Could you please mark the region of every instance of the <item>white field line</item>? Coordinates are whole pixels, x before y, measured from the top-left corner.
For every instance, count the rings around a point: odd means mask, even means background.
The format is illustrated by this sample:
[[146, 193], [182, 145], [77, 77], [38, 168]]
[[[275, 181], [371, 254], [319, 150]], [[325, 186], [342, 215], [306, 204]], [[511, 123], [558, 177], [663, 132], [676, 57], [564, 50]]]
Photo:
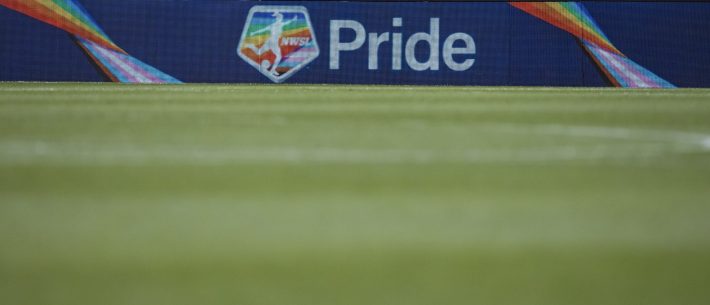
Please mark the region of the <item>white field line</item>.
[[668, 145], [694, 146], [706, 150], [710, 150], [710, 134], [678, 131], [672, 130], [661, 130], [637, 128], [610, 127], [598, 126], [563, 125], [549, 124], [529, 125], [515, 124], [484, 124], [480, 125], [500, 132], [525, 133], [566, 136], [573, 137], [586, 137], [608, 139], [616, 139], [646, 142], [655, 142], [664, 143]]
[[429, 148], [414, 149], [318, 147], [209, 147], [154, 144], [144, 146], [116, 143], [77, 143], [38, 141], [0, 141], [0, 164], [27, 164], [46, 162], [68, 164], [154, 164], [162, 162], [205, 165], [241, 164], [262, 162], [306, 163], [379, 164], [408, 164], [463, 163], [477, 164], [492, 163], [530, 163], [564, 161], [629, 161], [653, 164], [658, 160], [673, 154], [708, 152], [710, 148], [710, 135], [672, 131], [584, 126], [499, 124], [481, 124], [479, 130], [526, 135], [556, 135], [575, 138], [588, 137], [629, 141], [577, 145], [572, 144], [536, 147], [510, 148], [479, 148], [452, 150]]
[[[668, 148], [684, 148], [691, 151], [706, 150], [710, 151], [710, 134], [694, 132], [688, 132], [672, 130], [663, 130], [636, 128], [571, 125], [545, 124], [535, 124], [531, 125], [525, 124], [499, 123], [477, 123], [464, 127], [451, 124], [452, 128], [501, 133], [509, 133], [521, 135], [529, 134], [534, 135], [563, 136], [577, 138], [595, 138], [613, 140], [628, 140], [634, 143], [656, 143]], [[426, 121], [412, 120], [401, 121], [400, 126], [412, 127], [423, 130], [429, 126]]]
[[176, 162], [190, 164], [219, 164], [265, 162], [306, 163], [382, 164], [401, 164], [412, 163], [417, 164], [440, 163], [491, 163], [542, 162], [574, 160], [635, 159], [653, 158], [664, 153], [664, 148], [656, 146], [648, 146], [644, 149], [634, 148], [621, 148], [610, 146], [596, 146], [591, 148], [564, 146], [517, 149], [472, 149], [452, 151], [443, 151], [419, 149], [415, 150], [379, 149], [309, 148], [282, 147], [278, 148], [232, 148], [200, 149], [176, 146], [168, 147], [153, 146], [146, 148], [113, 145], [96, 148], [80, 148], [81, 145], [53, 144], [44, 142], [28, 143], [6, 143], [0, 143], [0, 163], [31, 163], [44, 161], [77, 164], [121, 164], [126, 163], [149, 164], [165, 162]]

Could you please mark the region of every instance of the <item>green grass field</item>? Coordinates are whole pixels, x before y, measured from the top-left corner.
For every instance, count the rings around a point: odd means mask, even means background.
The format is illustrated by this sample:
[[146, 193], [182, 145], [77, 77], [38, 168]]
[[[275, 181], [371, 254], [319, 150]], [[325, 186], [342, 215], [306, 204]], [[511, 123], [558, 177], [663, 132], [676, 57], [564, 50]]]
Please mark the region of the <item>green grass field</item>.
[[637, 90], [520, 88], [222, 85], [140, 86], [104, 84], [0, 84], [0, 297], [2, 304], [147, 304], [353, 305], [670, 304], [710, 304], [710, 130], [710, 90], [641, 91]]

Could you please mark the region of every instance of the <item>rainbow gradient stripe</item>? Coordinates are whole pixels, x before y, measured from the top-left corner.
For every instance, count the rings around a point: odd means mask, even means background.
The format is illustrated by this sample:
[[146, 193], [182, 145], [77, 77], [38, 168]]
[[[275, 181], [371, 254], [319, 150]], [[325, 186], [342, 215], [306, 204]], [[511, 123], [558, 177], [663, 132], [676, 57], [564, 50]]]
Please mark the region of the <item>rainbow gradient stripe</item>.
[[77, 43], [108, 78], [115, 82], [134, 83], [181, 83], [178, 80], [131, 56], [112, 41], [110, 37], [103, 31], [83, 7], [76, 0], [0, 0], [1, 5], [63, 30], [73, 35]]
[[628, 88], [675, 88], [675, 86], [634, 62], [616, 48], [611, 42], [581, 3], [575, 2], [510, 2], [510, 5], [561, 29], [575, 36], [579, 41], [582, 47], [600, 69], [604, 75], [614, 86]]
[[[318, 50], [314, 36], [303, 12], [293, 12], [283, 11], [284, 20], [288, 21], [294, 18], [296, 19], [284, 27], [279, 43], [282, 56], [281, 60], [276, 68], [279, 75], [283, 75], [302, 64], [313, 59], [318, 56]], [[239, 47], [239, 52], [257, 65], [261, 65], [265, 60], [269, 63], [273, 63], [275, 57], [273, 52], [269, 51], [260, 55], [245, 46], [252, 44], [257, 48], [261, 48], [271, 35], [269, 31], [252, 34], [269, 26], [274, 23], [274, 17], [272, 12], [257, 12], [253, 14], [250, 22], [245, 30], [246, 34]], [[300, 41], [308, 41], [303, 44], [288, 43]]]
[[90, 41], [84, 39], [78, 38], [78, 43], [87, 54], [113, 82], [128, 83], [152, 83], [156, 84], [165, 83], [180, 83], [180, 81], [165, 73], [151, 66], [146, 64], [135, 58], [126, 54], [109, 49]]
[[61, 29], [76, 36], [89, 40], [106, 48], [112, 49], [116, 51], [123, 52], [99, 27], [86, 11], [86, 10], [73, 0], [0, 0], [0, 5], [4, 6]]
[[511, 5], [568, 32], [574, 36], [579, 37], [596, 45], [608, 51], [621, 55], [622, 53], [617, 49], [613, 45], [595, 22], [581, 4], [573, 2], [510, 2]]
[[610, 52], [595, 45], [583, 41], [582, 44], [585, 49], [598, 66], [600, 66], [606, 77], [617, 87], [630, 88], [675, 88], [675, 86], [636, 63], [626, 57]]

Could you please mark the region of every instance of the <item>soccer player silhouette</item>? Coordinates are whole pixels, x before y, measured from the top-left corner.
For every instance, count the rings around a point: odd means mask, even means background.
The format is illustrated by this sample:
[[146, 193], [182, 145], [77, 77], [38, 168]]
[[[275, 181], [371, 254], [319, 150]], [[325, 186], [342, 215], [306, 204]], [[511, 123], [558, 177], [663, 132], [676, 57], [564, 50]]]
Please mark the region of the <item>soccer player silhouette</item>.
[[[270, 31], [270, 35], [262, 46], [258, 48], [252, 43], [245, 45], [245, 47], [255, 52], [259, 56], [269, 51], [270, 51], [276, 56], [269, 71], [273, 75], [278, 75], [276, 69], [282, 59], [282, 55], [279, 43], [281, 37], [285, 26], [297, 20], [297, 16], [295, 16], [290, 20], [286, 22], [283, 22], [284, 15], [279, 12], [275, 12], [271, 15], [277, 19], [274, 22], [268, 26], [259, 30], [250, 33], [249, 35], [259, 34], [265, 32]], [[261, 68], [265, 69], [269, 67], [268, 59], [261, 62]]]

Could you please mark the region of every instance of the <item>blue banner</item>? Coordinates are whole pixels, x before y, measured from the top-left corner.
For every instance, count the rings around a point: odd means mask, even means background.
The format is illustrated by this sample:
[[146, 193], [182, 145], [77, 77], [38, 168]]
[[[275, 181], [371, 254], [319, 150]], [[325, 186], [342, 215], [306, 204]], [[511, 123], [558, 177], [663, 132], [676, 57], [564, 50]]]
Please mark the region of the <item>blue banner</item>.
[[0, 81], [85, 81], [227, 83], [300, 83], [537, 86], [710, 87], [710, 3], [692, 3], [550, 2], [546, 3], [462, 2], [450, 3], [428, 2], [360, 2], [298, 1], [276, 2], [198, 0], [186, 1], [169, 0], [63, 1], [73, 6], [41, 7], [42, 1], [28, 0], [24, 5], [0, 0]]

